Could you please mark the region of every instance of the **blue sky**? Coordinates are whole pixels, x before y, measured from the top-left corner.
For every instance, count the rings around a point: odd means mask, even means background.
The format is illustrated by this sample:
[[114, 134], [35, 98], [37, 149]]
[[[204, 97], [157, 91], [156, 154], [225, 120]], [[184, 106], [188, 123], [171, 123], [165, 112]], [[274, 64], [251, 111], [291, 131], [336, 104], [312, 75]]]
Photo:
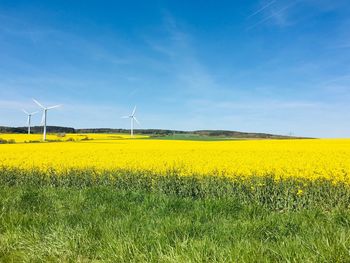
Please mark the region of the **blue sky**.
[[[171, 1], [0, 1], [0, 125], [11, 126], [25, 126], [26, 118], [20, 109], [35, 110], [34, 98], [47, 105], [63, 103], [64, 107], [49, 112], [48, 124], [80, 128], [95, 127], [128, 128], [129, 122], [119, 117], [131, 112], [134, 105], [138, 107], [137, 115], [143, 128], [159, 128], [189, 130], [204, 129], [220, 129], [324, 137], [350, 137], [350, 8], [346, 0], [311, 0]], [[40, 116], [36, 116], [33, 121], [39, 125]]]

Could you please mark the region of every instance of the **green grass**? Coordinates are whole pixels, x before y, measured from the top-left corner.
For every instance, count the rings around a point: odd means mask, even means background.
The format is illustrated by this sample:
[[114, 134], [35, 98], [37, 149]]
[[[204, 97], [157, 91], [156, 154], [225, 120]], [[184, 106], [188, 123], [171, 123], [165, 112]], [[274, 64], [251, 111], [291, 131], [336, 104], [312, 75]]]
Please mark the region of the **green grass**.
[[350, 211], [342, 209], [326, 211], [321, 209], [280, 212], [270, 210], [258, 205], [241, 204], [239, 200], [220, 198], [197, 199], [143, 192], [118, 191], [110, 186], [87, 187], [82, 189], [71, 187], [50, 187], [2, 186], [0, 190], [0, 262], [223, 262], [349, 262], [350, 232]]
[[[112, 171], [96, 176], [95, 171], [69, 171], [65, 174], [57, 174], [53, 171], [44, 174], [34, 170], [29, 172], [1, 168], [0, 173], [0, 262], [350, 262], [350, 188], [346, 185], [335, 185], [327, 181], [310, 182], [294, 180], [275, 181], [272, 177], [231, 180], [213, 177], [178, 177], [174, 171], [166, 176], [133, 173], [129, 171]], [[303, 188], [303, 195], [298, 195], [297, 190]]]

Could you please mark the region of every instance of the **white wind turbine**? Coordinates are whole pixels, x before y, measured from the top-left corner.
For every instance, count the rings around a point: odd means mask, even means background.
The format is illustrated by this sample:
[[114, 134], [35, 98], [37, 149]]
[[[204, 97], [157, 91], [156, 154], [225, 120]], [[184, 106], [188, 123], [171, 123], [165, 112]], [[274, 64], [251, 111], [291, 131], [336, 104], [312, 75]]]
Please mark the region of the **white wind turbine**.
[[48, 110], [56, 108], [61, 106], [63, 105], [57, 105], [48, 107], [44, 107], [42, 104], [37, 101], [38, 100], [33, 99], [34, 102], [41, 108], [42, 108], [43, 112], [41, 124], [42, 124], [44, 128], [43, 131], [43, 141], [47, 140], [46, 139], [46, 133], [47, 117], [47, 112]]
[[136, 106], [135, 106], [131, 114], [132, 115], [126, 116], [121, 117], [124, 118], [130, 118], [131, 123], [131, 127], [130, 131], [131, 133], [131, 137], [133, 137], [134, 127], [134, 120], [140, 127], [140, 124], [136, 117], [135, 116], [136, 110]]
[[32, 133], [31, 132], [31, 119], [32, 115], [36, 114], [37, 112], [38, 114], [38, 111], [30, 113], [23, 109], [22, 111], [27, 115], [27, 120], [28, 130], [28, 134]]

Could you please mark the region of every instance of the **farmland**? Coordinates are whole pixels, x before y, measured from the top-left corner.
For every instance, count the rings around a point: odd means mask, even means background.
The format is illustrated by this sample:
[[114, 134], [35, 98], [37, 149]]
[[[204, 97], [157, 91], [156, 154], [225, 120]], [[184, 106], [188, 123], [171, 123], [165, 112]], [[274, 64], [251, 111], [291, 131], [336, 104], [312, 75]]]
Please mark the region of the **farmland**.
[[[74, 261], [87, 262], [96, 260], [116, 262], [139, 261], [161, 262], [236, 261], [248, 262], [283, 261], [343, 262], [350, 260], [349, 254], [350, 214], [349, 210], [350, 192], [350, 139], [276, 140], [224, 140], [220, 141], [202, 140], [149, 139], [146, 135], [134, 138], [118, 134], [85, 134], [65, 135], [60, 141], [41, 143], [24, 143], [41, 139], [24, 135], [2, 134], [1, 139], [14, 139], [17, 143], [0, 145], [0, 234], [0, 261]], [[56, 140], [57, 135], [49, 135], [49, 139]]]
[[[50, 170], [60, 174], [74, 170], [93, 170], [99, 173], [114, 171], [127, 171], [159, 175], [165, 175], [172, 173], [182, 176], [216, 176], [231, 178], [241, 177], [246, 178], [257, 176], [262, 177], [268, 175], [278, 178], [298, 178], [308, 180], [324, 179], [334, 182], [341, 182], [349, 184], [350, 161], [350, 140], [261, 140], [239, 141], [211, 141], [143, 140], [127, 140], [128, 135], [69, 135], [63, 138], [72, 138], [79, 141], [63, 143], [48, 143], [1, 145], [0, 164], [7, 168], [14, 168], [22, 170], [38, 170], [43, 171]], [[25, 135], [14, 135], [13, 139], [25, 141]], [[89, 138], [83, 141], [79, 138]]]
[[[47, 141], [52, 142], [78, 141], [91, 140], [106, 140], [125, 139], [130, 138], [130, 135], [124, 134], [98, 134], [86, 133], [82, 134], [70, 133], [56, 133], [47, 135]], [[12, 141], [14, 143], [38, 143], [42, 141], [42, 135], [40, 134], [2, 134], [0, 132], [0, 139], [8, 141]], [[148, 135], [139, 135], [134, 138], [148, 138]]]

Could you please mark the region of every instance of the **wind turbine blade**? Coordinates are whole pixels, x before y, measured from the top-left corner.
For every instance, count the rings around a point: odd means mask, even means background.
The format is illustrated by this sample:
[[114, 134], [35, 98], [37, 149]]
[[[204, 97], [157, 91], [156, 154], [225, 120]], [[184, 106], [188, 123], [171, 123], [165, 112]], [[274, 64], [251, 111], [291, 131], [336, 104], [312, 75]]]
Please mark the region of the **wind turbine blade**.
[[29, 115], [29, 114], [26, 110], [22, 109], [22, 110], [25, 114]]
[[38, 113], [38, 111], [30, 113], [30, 115], [33, 115]]
[[138, 121], [136, 117], [133, 117], [133, 118], [138, 125], [141, 126], [140, 122]]
[[27, 120], [27, 125], [29, 125], [30, 121], [30, 115], [28, 115]]
[[44, 109], [46, 108], [36, 100], [34, 99], [32, 99], [38, 106]]
[[61, 105], [54, 105], [56, 106], [47, 107], [47, 109], [52, 109], [57, 108], [63, 106]]
[[132, 112], [131, 116], [134, 116], [136, 111], [136, 104]]
[[123, 116], [120, 118], [129, 118], [129, 116]]

